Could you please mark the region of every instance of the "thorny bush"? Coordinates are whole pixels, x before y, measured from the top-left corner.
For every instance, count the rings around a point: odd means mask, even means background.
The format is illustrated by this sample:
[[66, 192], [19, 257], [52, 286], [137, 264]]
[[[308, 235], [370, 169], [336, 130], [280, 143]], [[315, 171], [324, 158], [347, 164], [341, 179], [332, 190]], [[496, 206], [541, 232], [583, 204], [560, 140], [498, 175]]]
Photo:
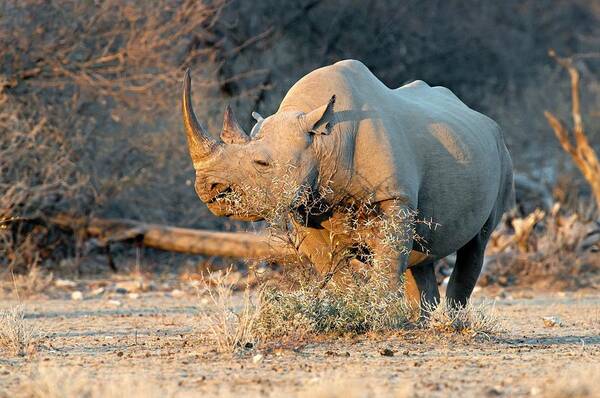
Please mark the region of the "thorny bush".
[[4, 95], [0, 100], [0, 265], [4, 270], [19, 271], [28, 270], [39, 265], [45, 260], [61, 254], [54, 251], [57, 246], [68, 247], [74, 246], [70, 240], [66, 246], [64, 240], [74, 239], [47, 225], [45, 220], [60, 212], [66, 212], [86, 215], [94, 201], [94, 192], [90, 189], [87, 178], [77, 169], [72, 151], [63, 134], [49, 125], [44, 117], [38, 118], [28, 115], [23, 108], [13, 102]]

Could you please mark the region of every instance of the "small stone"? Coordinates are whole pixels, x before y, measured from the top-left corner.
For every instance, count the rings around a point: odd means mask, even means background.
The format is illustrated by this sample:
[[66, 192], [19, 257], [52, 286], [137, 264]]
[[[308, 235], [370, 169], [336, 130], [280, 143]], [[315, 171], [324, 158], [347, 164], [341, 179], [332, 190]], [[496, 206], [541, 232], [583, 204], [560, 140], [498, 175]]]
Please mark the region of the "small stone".
[[210, 300], [208, 298], [204, 297], [199, 300], [199, 303], [204, 306], [210, 304]]
[[171, 291], [171, 296], [175, 298], [180, 298], [184, 296], [185, 296], [185, 292], [182, 292], [184, 291], [177, 289], [175, 289]]
[[54, 283], [55, 287], [60, 288], [73, 288], [77, 286], [77, 284], [73, 281], [65, 279], [56, 279]]
[[128, 298], [133, 299], [137, 299], [141, 296], [137, 293], [129, 293], [128, 296]]
[[549, 316], [547, 317], [543, 317], [542, 319], [545, 327], [549, 327], [562, 326], [562, 322], [560, 318], [557, 316]]
[[[138, 280], [131, 280], [129, 281], [123, 281], [116, 283], [115, 287], [115, 291], [118, 293], [125, 294], [131, 292], [139, 292], [143, 289], [143, 285], [142, 281]], [[120, 293], [123, 292], [125, 293]]]
[[257, 354], [252, 358], [252, 362], [256, 364], [256, 363], [263, 362], [261, 361], [265, 358], [264, 357], [262, 354]]
[[119, 357], [123, 357], [124, 353], [122, 351], [118, 351], [120, 352], [117, 352], [117, 356]]
[[92, 296], [98, 296], [104, 293], [105, 290], [102, 286], [91, 291], [90, 294]]
[[75, 291], [71, 293], [71, 299], [74, 300], [83, 300], [83, 293], [80, 291]]
[[325, 352], [326, 357], [327, 356], [342, 357], [349, 357], [350, 355], [350, 353], [346, 351], [347, 352], [341, 352], [329, 350]]
[[120, 301], [116, 300], [109, 300], [108, 303], [109, 305], [116, 306], [120, 306], [123, 304]]
[[499, 386], [495, 386], [487, 390], [487, 396], [500, 396], [503, 394], [502, 390]]
[[497, 297], [500, 299], [509, 300], [513, 300], [513, 296], [505, 291], [506, 290], [502, 290], [498, 295]]
[[390, 357], [394, 356], [394, 351], [388, 348], [384, 348], [379, 351], [380, 355]]

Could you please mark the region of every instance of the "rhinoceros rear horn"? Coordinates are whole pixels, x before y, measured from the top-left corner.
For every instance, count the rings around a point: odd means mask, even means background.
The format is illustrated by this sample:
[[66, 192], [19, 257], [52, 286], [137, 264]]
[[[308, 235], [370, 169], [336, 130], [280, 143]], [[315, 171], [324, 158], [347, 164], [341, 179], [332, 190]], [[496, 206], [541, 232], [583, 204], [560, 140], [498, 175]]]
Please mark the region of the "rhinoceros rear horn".
[[197, 162], [201, 161], [211, 154], [216, 148], [218, 143], [207, 134], [198, 121], [192, 106], [191, 93], [191, 82], [190, 69], [188, 68], [185, 73], [183, 85], [182, 111], [184, 127], [187, 139], [190, 155], [193, 161]]
[[243, 130], [239, 125], [236, 119], [230, 106], [228, 105], [226, 108], [224, 116], [223, 127], [220, 136], [223, 141], [228, 144], [242, 144], [248, 142], [250, 138]]

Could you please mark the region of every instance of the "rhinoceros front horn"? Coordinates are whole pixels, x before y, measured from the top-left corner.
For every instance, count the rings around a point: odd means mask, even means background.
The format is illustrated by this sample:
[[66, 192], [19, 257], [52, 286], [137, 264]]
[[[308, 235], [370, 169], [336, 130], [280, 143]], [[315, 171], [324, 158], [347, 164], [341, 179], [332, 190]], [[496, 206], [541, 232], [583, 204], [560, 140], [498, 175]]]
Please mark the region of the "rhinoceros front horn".
[[211, 154], [216, 148], [218, 144], [214, 139], [209, 136], [199, 123], [195, 115], [192, 104], [191, 95], [191, 82], [190, 69], [188, 68], [185, 73], [183, 85], [182, 109], [184, 128], [185, 130], [190, 154], [193, 161], [197, 162], [201, 161]]

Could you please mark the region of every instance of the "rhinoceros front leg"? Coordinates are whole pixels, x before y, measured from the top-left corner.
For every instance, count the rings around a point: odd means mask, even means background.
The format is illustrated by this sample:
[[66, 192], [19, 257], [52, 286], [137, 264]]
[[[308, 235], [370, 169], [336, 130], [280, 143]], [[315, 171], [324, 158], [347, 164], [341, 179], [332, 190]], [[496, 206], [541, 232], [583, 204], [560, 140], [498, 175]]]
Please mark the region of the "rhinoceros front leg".
[[413, 266], [407, 269], [405, 273], [405, 294], [410, 305], [420, 310], [421, 318], [426, 318], [427, 314], [440, 302], [440, 295], [435, 276], [434, 263], [429, 261], [428, 263]]
[[421, 320], [426, 319], [429, 312], [434, 309], [440, 300], [440, 295], [435, 276], [434, 265], [432, 261], [410, 266], [410, 255], [402, 252], [394, 253], [388, 248], [381, 248], [379, 253], [376, 247], [374, 255], [376, 261], [386, 264], [390, 267], [390, 273], [395, 273], [399, 279], [404, 277], [404, 292], [408, 303], [413, 310], [419, 311]]
[[323, 276], [332, 271], [331, 246], [330, 238], [328, 232], [324, 229], [318, 229], [296, 225], [295, 227], [297, 232], [297, 248], [300, 253], [308, 259], [318, 273]]
[[[396, 247], [380, 243], [390, 241], [381, 236], [379, 242], [375, 242], [375, 258], [379, 261], [388, 264], [396, 272], [399, 277], [405, 276], [405, 294], [410, 305], [414, 308], [420, 310], [421, 319], [425, 318], [430, 310], [431, 310], [440, 302], [440, 295], [435, 276], [434, 265], [433, 261], [427, 261], [427, 255], [423, 253], [412, 250], [413, 242], [409, 233], [404, 238], [404, 247]], [[398, 216], [402, 210], [395, 201], [382, 202], [381, 209], [384, 217], [389, 217], [391, 222], [411, 222]], [[408, 213], [410, 208], [403, 209]]]

